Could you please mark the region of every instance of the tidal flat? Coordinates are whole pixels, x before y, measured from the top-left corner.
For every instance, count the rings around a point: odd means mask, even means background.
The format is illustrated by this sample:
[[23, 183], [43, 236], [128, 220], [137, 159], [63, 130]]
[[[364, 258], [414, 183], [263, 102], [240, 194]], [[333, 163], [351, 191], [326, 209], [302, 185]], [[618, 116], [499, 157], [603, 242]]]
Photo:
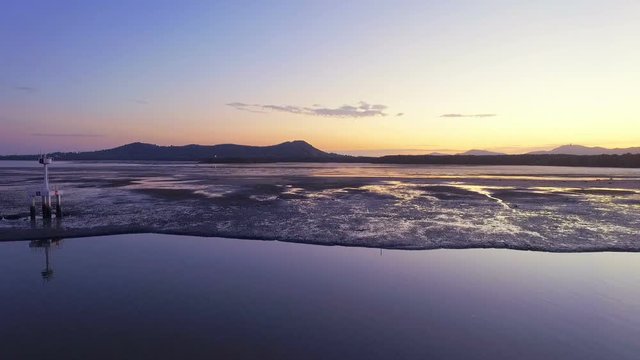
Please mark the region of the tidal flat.
[[560, 252], [607, 251], [640, 251], [640, 169], [577, 168], [521, 166], [444, 166], [422, 165], [323, 164], [263, 164], [229, 165], [148, 162], [122, 163], [59, 162], [50, 167], [51, 183], [64, 191], [64, 218], [46, 223], [39, 217], [35, 223], [29, 221], [27, 191], [38, 187], [42, 180], [42, 169], [35, 162], [3, 161], [0, 165], [0, 240], [15, 240], [131, 233], [158, 233], [257, 239], [293, 242], [395, 249], [474, 248], [503, 248]]

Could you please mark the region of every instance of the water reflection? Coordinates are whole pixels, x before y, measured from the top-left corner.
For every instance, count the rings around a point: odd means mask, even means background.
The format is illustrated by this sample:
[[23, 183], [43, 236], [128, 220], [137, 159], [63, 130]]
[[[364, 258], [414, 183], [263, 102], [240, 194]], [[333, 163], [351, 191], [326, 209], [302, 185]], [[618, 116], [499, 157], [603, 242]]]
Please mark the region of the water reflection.
[[[61, 238], [30, 242], [31, 253], [24, 242], [0, 242], [0, 359], [25, 359], [54, 358], [99, 360], [121, 358], [124, 352], [132, 359], [358, 359], [637, 359], [640, 348], [640, 253], [557, 254], [502, 250], [455, 250], [409, 251], [319, 246], [275, 242], [144, 234], [64, 240], [64, 251], [53, 251], [62, 245]], [[34, 273], [42, 269], [42, 278], [47, 282], [57, 271], [54, 286], [44, 286]]]
[[52, 263], [51, 258], [50, 252], [52, 247], [57, 248], [61, 247], [63, 239], [59, 238], [52, 238], [54, 239], [40, 240], [34, 240], [29, 243], [29, 247], [35, 249], [43, 249], [45, 256], [45, 268], [41, 271], [41, 275], [44, 281], [48, 281], [52, 280], [54, 272], [51, 263]]

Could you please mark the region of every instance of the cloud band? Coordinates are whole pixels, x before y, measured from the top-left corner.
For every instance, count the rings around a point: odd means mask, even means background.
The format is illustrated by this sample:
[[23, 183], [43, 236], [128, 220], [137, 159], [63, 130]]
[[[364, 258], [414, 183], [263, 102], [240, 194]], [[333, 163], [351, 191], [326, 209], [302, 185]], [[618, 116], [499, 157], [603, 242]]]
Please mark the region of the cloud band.
[[[388, 115], [385, 111], [388, 106], [380, 104], [371, 104], [362, 101], [355, 105], [344, 105], [336, 108], [326, 107], [316, 104], [310, 107], [303, 107], [288, 105], [252, 104], [237, 102], [225, 104], [237, 110], [258, 113], [283, 112], [302, 115], [330, 117], [355, 118], [374, 117], [383, 117]], [[402, 116], [402, 113], [399, 113], [395, 116]]]

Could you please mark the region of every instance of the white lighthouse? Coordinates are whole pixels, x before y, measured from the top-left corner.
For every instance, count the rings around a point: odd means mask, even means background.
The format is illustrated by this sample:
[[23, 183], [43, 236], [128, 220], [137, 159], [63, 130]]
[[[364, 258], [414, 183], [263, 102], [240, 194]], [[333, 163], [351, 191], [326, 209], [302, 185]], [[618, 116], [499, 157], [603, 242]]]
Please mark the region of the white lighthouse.
[[50, 191], [48, 179], [48, 165], [49, 165], [53, 162], [52, 158], [47, 157], [47, 154], [43, 154], [39, 159], [39, 163], [43, 165], [44, 165], [44, 189], [47, 193], [48, 192]]
[[41, 196], [42, 202], [42, 207], [43, 219], [51, 219], [52, 215], [52, 204], [51, 200], [52, 194], [55, 198], [56, 214], [57, 219], [62, 217], [61, 202], [61, 198], [62, 192], [57, 189], [57, 188], [52, 192], [50, 188], [48, 176], [48, 166], [53, 163], [53, 159], [44, 154], [37, 161], [44, 166], [44, 183], [42, 189], [31, 193], [31, 199], [30, 216], [33, 221], [36, 217], [36, 198]]

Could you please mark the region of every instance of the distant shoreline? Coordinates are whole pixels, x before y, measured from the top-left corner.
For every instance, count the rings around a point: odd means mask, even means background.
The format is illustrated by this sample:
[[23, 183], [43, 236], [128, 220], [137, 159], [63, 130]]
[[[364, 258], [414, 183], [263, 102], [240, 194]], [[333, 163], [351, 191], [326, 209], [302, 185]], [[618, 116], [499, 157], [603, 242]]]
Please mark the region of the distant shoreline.
[[[98, 159], [88, 158], [64, 157], [55, 159], [61, 161], [77, 161], [100, 162], [135, 161], [182, 162], [194, 162], [204, 164], [259, 164], [282, 163], [331, 163], [352, 164], [356, 163], [371, 164], [426, 165], [509, 166], [547, 166], [570, 167], [631, 168], [640, 168], [640, 154], [608, 155], [594, 155], [527, 154], [523, 155], [391, 155], [378, 157], [346, 156], [340, 156], [333, 158], [236, 158], [238, 157], [207, 159], [192, 159], [188, 158], [180, 159], [145, 158], [102, 158]], [[34, 156], [21, 156], [0, 156], [0, 161], [24, 161], [37, 160]]]
[[349, 163], [423, 165], [442, 165], [515, 166], [554, 166], [577, 167], [604, 167], [627, 168], [640, 168], [640, 154], [610, 155], [568, 155], [546, 154], [539, 155], [527, 154], [525, 155], [391, 155], [379, 157], [352, 157], [341, 159], [322, 160], [312, 159], [245, 159], [235, 158], [202, 160], [200, 163], [214, 164], [255, 163], [298, 162], [321, 163]]

